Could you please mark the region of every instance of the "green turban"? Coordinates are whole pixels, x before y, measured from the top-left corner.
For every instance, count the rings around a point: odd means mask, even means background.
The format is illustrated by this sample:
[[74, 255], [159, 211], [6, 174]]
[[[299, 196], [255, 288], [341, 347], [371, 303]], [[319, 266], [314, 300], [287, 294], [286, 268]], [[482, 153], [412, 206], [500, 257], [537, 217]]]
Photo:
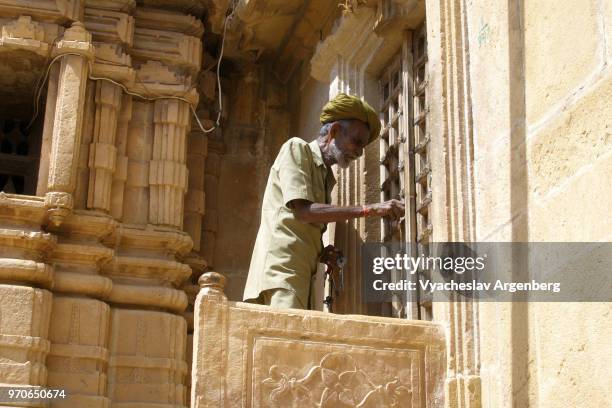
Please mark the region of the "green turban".
[[381, 124], [377, 113], [368, 103], [353, 95], [348, 95], [344, 93], [340, 93], [333, 99], [328, 102], [323, 108], [320, 117], [321, 124], [324, 124], [340, 120], [345, 120], [356, 119], [366, 123], [369, 127], [370, 132], [369, 143], [376, 139], [380, 135]]

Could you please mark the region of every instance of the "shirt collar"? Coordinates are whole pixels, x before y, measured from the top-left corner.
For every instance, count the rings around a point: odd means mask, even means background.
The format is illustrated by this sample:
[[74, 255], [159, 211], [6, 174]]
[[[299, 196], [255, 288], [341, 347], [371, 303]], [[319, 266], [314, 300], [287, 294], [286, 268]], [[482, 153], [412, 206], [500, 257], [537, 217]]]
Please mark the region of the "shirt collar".
[[315, 163], [318, 167], [323, 167], [325, 171], [326, 183], [328, 189], [331, 190], [336, 183], [336, 179], [334, 173], [332, 169], [327, 167], [324, 163], [321, 150], [317, 140], [316, 139], [309, 143], [310, 148], [313, 154], [313, 158]]
[[318, 143], [317, 139], [316, 139], [309, 143], [309, 144], [311, 151], [312, 151], [314, 160], [317, 166], [325, 166], [323, 159], [321, 150]]

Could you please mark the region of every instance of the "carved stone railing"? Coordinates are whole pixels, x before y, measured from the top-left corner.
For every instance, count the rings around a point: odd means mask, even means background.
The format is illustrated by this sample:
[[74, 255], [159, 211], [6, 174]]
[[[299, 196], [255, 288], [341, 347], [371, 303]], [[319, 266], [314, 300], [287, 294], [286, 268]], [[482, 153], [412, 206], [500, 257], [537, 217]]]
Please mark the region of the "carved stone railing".
[[443, 327], [434, 323], [365, 316], [325, 314], [320, 312], [287, 309], [282, 310], [256, 305], [228, 301], [223, 291], [225, 278], [217, 273], [209, 271], [198, 280], [201, 287], [195, 306], [194, 337], [191, 402], [191, 408], [223, 407], [442, 407], [445, 366], [445, 341]]

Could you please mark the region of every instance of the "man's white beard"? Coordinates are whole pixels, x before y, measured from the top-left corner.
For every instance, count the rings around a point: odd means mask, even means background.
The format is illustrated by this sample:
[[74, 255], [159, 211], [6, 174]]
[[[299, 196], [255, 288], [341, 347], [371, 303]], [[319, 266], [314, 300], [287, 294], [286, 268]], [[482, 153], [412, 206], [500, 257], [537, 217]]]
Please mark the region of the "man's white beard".
[[329, 146], [330, 150], [330, 152], [335, 159], [338, 166], [343, 169], [347, 168], [350, 164], [351, 160], [344, 155], [341, 150], [337, 147], [335, 138], [334, 138]]

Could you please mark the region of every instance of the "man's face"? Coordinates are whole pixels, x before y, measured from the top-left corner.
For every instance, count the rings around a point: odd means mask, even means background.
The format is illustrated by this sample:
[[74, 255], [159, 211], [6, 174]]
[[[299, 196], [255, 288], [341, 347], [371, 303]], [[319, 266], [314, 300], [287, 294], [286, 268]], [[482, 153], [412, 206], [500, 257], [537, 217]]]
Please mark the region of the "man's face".
[[332, 128], [333, 138], [330, 145], [330, 150], [336, 160], [339, 167], [343, 168], [347, 168], [349, 164], [363, 154], [363, 150], [369, 139], [369, 128], [365, 123], [358, 120], [354, 120], [344, 129], [338, 121]]

